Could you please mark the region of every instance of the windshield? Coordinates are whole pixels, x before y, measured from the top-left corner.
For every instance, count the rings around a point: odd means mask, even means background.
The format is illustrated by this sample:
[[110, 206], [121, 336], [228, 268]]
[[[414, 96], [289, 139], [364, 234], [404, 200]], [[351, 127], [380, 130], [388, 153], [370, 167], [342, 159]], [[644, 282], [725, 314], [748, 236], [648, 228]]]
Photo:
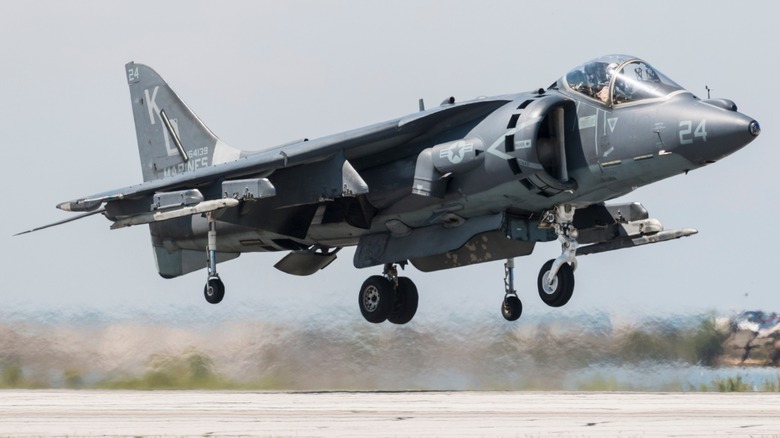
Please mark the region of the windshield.
[[647, 99], [664, 97], [674, 91], [683, 90], [680, 86], [665, 76], [643, 61], [637, 60], [628, 63], [623, 66], [615, 79], [613, 94], [613, 104], [618, 104], [622, 103]]
[[675, 91], [682, 90], [680, 86], [645, 62], [633, 57], [622, 55], [610, 55], [591, 61], [580, 66], [567, 73], [564, 83], [569, 89], [587, 96], [610, 106], [631, 102], [664, 97]]

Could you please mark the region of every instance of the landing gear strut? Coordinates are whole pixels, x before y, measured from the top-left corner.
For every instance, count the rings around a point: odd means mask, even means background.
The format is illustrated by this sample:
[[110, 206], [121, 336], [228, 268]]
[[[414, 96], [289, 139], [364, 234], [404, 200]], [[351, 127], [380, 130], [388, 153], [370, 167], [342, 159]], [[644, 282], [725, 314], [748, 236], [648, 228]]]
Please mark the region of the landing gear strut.
[[578, 231], [572, 225], [575, 211], [574, 207], [567, 205], [560, 205], [547, 213], [545, 219], [547, 226], [554, 228], [562, 247], [562, 254], [554, 260], [550, 260], [544, 264], [539, 273], [537, 284], [540, 297], [548, 305], [552, 307], [560, 307], [566, 304], [571, 299], [574, 288], [574, 272], [577, 266], [576, 256]]
[[221, 302], [224, 297], [225, 287], [218, 274], [216, 268], [216, 221], [212, 212], [206, 213], [208, 221], [208, 242], [207, 246], [208, 262], [208, 277], [207, 282], [204, 288], [204, 294], [205, 298], [209, 303], [214, 304]]
[[[575, 208], [570, 205], [560, 205], [545, 213], [540, 223], [540, 228], [553, 228], [561, 242], [562, 252], [560, 256], [545, 263], [540, 270], [537, 282], [538, 290], [540, 297], [549, 307], [560, 307], [568, 303], [572, 296], [575, 284], [574, 277], [574, 271], [577, 266], [576, 256], [578, 232], [573, 223]], [[522, 304], [518, 297], [514, 288], [514, 260], [509, 258], [504, 266], [505, 297], [502, 306], [502, 314], [507, 321], [516, 321], [522, 313]]]
[[406, 324], [413, 318], [416, 312], [418, 303], [418, 294], [417, 289], [413, 282], [407, 277], [399, 277], [395, 264], [385, 264], [383, 274], [369, 277], [362, 285], [359, 293], [358, 302], [362, 315], [370, 323], [380, 323], [386, 321], [396, 324]]
[[514, 258], [509, 258], [504, 265], [504, 272], [505, 296], [502, 305], [501, 311], [504, 318], [508, 321], [515, 321], [522, 315], [522, 305], [521, 301], [518, 297], [514, 288]]

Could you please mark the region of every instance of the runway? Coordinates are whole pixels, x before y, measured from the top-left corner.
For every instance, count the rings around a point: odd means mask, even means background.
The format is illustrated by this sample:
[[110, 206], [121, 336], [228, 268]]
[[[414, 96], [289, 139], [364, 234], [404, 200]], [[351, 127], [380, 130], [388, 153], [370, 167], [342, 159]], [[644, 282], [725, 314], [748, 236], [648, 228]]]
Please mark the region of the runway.
[[4, 390], [0, 392], [0, 436], [274, 436], [376, 437], [401, 436], [551, 436], [574, 437], [609, 436], [769, 436], [780, 437], [780, 396], [776, 393], [605, 393], [589, 392], [567, 393], [529, 392], [271, 392], [189, 391], [99, 391]]

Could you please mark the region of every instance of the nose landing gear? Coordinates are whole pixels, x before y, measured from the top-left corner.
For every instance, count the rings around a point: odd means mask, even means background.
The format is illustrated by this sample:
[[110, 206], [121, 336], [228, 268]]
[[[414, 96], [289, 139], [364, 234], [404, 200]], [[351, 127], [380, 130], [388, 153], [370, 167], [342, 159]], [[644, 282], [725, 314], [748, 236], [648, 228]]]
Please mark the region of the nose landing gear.
[[556, 274], [552, 274], [554, 260], [550, 260], [543, 265], [540, 271], [537, 283], [540, 297], [545, 304], [552, 307], [560, 307], [566, 304], [572, 297], [574, 285], [574, 276], [573, 271], [570, 265], [566, 264], [561, 265]]
[[574, 207], [567, 205], [559, 205], [553, 210], [547, 213], [546, 221], [548, 225], [554, 228], [562, 247], [562, 254], [554, 260], [550, 260], [544, 264], [539, 273], [537, 284], [539, 294], [543, 302], [552, 307], [560, 307], [566, 304], [571, 299], [574, 288], [574, 272], [577, 266], [576, 256], [578, 231], [572, 225], [575, 211]]

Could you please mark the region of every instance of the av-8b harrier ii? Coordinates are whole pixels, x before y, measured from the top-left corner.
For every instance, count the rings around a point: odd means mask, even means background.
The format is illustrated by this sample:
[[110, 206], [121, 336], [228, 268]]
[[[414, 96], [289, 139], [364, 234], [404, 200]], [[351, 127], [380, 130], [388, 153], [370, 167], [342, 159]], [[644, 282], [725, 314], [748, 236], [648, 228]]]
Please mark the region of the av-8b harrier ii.
[[425, 272], [505, 259], [502, 313], [507, 320], [517, 320], [523, 309], [514, 287], [514, 258], [530, 254], [538, 242], [560, 241], [562, 255], [544, 264], [537, 278], [538, 294], [548, 306], [563, 307], [572, 297], [577, 256], [665, 241], [697, 233], [694, 229], [667, 230], [638, 203], [611, 205], [604, 203], [636, 188], [716, 162], [753, 141], [761, 133], [758, 122], [738, 112], [735, 103], [726, 99], [699, 99], [638, 57], [610, 55], [590, 61], [570, 71], [546, 89], [459, 102], [450, 97], [437, 107], [420, 111], [400, 118], [319, 139], [297, 141], [268, 150], [253, 152], [236, 149], [220, 141], [150, 67], [130, 62], [126, 67], [144, 183], [58, 204], [58, 209], [85, 213], [53, 225], [99, 213], [113, 222], [112, 228], [149, 224], [158, 273], [166, 279], [207, 268], [205, 299], [218, 304], [226, 292], [216, 266], [245, 252], [288, 251], [274, 267], [293, 275], [310, 275], [330, 265], [342, 247], [356, 246], [353, 263], [357, 268], [380, 267], [382, 273], [366, 279], [357, 295], [361, 314], [370, 322], [408, 323], [416, 313], [419, 294], [412, 280], [397, 273], [408, 263]]

